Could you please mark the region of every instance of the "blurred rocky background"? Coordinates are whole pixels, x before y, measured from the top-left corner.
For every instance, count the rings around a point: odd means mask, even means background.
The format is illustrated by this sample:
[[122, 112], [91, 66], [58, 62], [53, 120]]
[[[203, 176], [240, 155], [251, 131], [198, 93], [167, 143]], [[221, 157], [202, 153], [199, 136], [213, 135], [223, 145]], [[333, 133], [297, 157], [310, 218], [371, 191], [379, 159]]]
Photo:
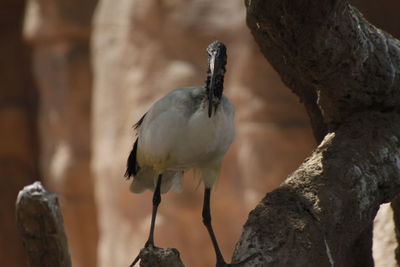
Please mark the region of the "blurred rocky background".
[[[248, 213], [265, 194], [275, 188], [310, 154], [315, 144], [304, 109], [293, 94], [285, 88], [276, 73], [261, 55], [246, 26], [243, 0], [128, 0], [28, 0], [3, 0], [0, 4], [0, 128], [0, 175], [4, 185], [0, 187], [0, 223], [1, 227], [0, 254], [1, 265], [13, 267], [26, 266], [24, 255], [14, 224], [14, 203], [18, 190], [35, 180], [41, 179], [49, 190], [59, 194], [74, 266], [128, 266], [144, 244], [147, 237], [151, 210], [151, 192], [133, 196], [129, 191], [129, 182], [124, 180], [125, 163], [135, 137], [132, 126], [157, 98], [176, 87], [205, 84], [207, 58], [205, 48], [216, 38], [228, 46], [228, 71], [226, 77], [226, 93], [236, 105], [236, 139], [224, 162], [223, 171], [212, 197], [213, 224], [224, 255], [229, 260]], [[157, 246], [178, 248], [186, 266], [213, 266], [215, 260], [210, 240], [201, 220], [203, 186], [189, 176], [185, 179], [184, 192], [180, 194], [172, 192], [164, 195], [159, 211], [155, 237]], [[400, 21], [396, 12], [400, 4], [394, 0], [388, 0], [378, 4], [371, 0], [354, 2], [369, 19], [395, 35], [400, 33]], [[379, 217], [378, 236], [384, 236], [374, 243], [377, 266], [396, 266], [392, 248], [396, 247], [390, 208]]]
[[22, 41], [22, 33], [25, 5], [25, 1], [13, 0], [6, 0], [0, 2], [0, 179], [1, 183], [0, 190], [0, 261], [3, 266], [26, 266], [26, 261], [22, 245], [17, 232], [14, 214], [16, 197], [18, 192], [23, 186], [31, 183], [39, 178], [36, 116], [37, 112], [37, 93], [30, 64], [31, 60], [31, 47]]

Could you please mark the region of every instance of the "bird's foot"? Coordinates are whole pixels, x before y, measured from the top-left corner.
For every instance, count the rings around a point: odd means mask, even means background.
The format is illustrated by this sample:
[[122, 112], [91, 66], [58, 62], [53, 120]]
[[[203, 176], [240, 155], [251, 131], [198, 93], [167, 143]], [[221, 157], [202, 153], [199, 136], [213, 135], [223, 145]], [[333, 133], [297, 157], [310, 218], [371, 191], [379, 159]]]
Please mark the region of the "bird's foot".
[[130, 267], [134, 267], [136, 264], [140, 259], [140, 251], [139, 253], [135, 258], [133, 262], [128, 266]]
[[147, 241], [144, 246], [144, 249], [156, 249], [159, 248], [154, 245], [154, 242], [151, 241]]
[[140, 261], [140, 265], [146, 267], [161, 266], [165, 266], [184, 267], [184, 266], [180, 258], [180, 255], [177, 249], [171, 248], [161, 248], [152, 245], [143, 248], [130, 266], [132, 267]]
[[216, 267], [240, 267], [244, 264], [248, 262], [261, 255], [258, 251], [257, 253], [253, 254], [241, 261], [236, 263], [226, 263], [225, 261], [217, 262]]
[[144, 247], [144, 249], [143, 247], [137, 256], [136, 256], [134, 260], [129, 267], [131, 267], [135, 266], [135, 265], [141, 258], [144, 250], [152, 250], [157, 249], [159, 248], [154, 245], [154, 242], [148, 240], [145, 244]]

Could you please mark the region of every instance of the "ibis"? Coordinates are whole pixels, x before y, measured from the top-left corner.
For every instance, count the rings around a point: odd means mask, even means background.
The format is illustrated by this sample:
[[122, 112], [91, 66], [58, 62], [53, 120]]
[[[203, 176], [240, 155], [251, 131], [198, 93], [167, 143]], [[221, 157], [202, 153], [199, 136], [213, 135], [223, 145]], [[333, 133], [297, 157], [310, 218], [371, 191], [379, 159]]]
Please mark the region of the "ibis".
[[[134, 126], [137, 132], [137, 137], [127, 161], [127, 168], [125, 176], [133, 179], [130, 189], [133, 193], [140, 193], [147, 189], [154, 191], [151, 223], [149, 235], [145, 247], [154, 247], [154, 232], [157, 210], [161, 200], [161, 194], [173, 189], [180, 189], [184, 172], [191, 169], [198, 173], [205, 186], [203, 208], [202, 212], [203, 222], [210, 236], [216, 255], [216, 267], [233, 266], [233, 264], [227, 264], [222, 255], [211, 224], [210, 205], [210, 197], [212, 188], [219, 175], [223, 158], [234, 139], [234, 107], [230, 100], [223, 94], [225, 68], [227, 61], [226, 46], [218, 41], [214, 41], [207, 47], [208, 57], [208, 72], [205, 86], [178, 88], [170, 92], [156, 102], [152, 106]], [[138, 261], [138, 256], [131, 265], [132, 266]]]

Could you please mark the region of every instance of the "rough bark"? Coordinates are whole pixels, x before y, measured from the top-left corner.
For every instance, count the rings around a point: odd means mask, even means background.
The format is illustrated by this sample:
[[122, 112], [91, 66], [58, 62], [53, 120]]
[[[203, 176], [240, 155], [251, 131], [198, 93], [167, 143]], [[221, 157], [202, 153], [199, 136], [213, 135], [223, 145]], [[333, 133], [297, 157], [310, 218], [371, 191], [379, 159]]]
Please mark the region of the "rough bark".
[[[377, 112], [366, 112], [353, 116], [334, 133], [328, 134], [324, 140], [309, 159], [304, 162], [297, 171], [293, 173], [281, 187], [266, 196], [250, 215], [235, 253], [235, 259], [240, 259], [257, 251], [263, 254], [258, 260], [259, 266], [316, 266], [348, 266], [346, 260], [349, 250], [361, 235], [370, 225], [381, 203], [389, 201], [398, 192], [400, 183], [398, 165], [400, 157], [398, 150], [400, 145], [398, 136], [400, 117], [394, 114], [385, 114]], [[363, 129], [369, 129], [366, 133]]]
[[[397, 266], [400, 265], [400, 257], [399, 248], [397, 248], [394, 254], [392, 248], [391, 238], [396, 239], [399, 244], [400, 214], [400, 199], [398, 195], [393, 201], [391, 207], [393, 210], [393, 215], [389, 211], [383, 212], [381, 216], [389, 216], [386, 220], [390, 220], [393, 217], [396, 229], [396, 237], [391, 237], [393, 234], [389, 225], [391, 222], [384, 223], [385, 218], [378, 218], [378, 228], [373, 231], [380, 231], [374, 238], [375, 247], [374, 254], [376, 266]], [[371, 0], [352, 0], [351, 3], [358, 7], [366, 18], [376, 26], [388, 32], [398, 39], [400, 36], [400, 20], [398, 20], [398, 11], [400, 7], [400, 2], [396, 0], [390, 0], [383, 2], [379, 2]], [[397, 260], [397, 265], [393, 261], [393, 254], [395, 255], [395, 260]]]
[[357, 267], [374, 267], [375, 265], [373, 256], [372, 252], [373, 236], [373, 226], [372, 222], [369, 227], [365, 228], [365, 229], [353, 243], [353, 245], [348, 249], [347, 256], [345, 260], [346, 266]]
[[33, 267], [52, 267], [56, 266], [63, 267], [70, 267], [71, 263], [66, 236], [64, 230], [63, 218], [59, 207], [57, 195], [46, 191], [40, 182], [36, 182], [31, 185], [25, 187], [18, 195], [16, 206], [16, 217], [18, 227], [23, 239], [23, 243], [28, 255], [28, 266]]
[[[311, 84], [313, 89], [318, 96], [317, 103], [323, 114], [324, 121], [334, 130], [343, 119], [359, 111], [370, 110], [390, 111], [396, 108], [399, 99], [399, 94], [396, 89], [399, 82], [397, 65], [399, 65], [398, 41], [386, 33], [376, 28], [363, 19], [362, 15], [345, 1], [334, 1], [270, 1], [247, 1], [247, 21], [252, 33], [264, 54], [280, 74], [285, 83], [298, 95], [304, 96], [304, 88], [296, 85], [303, 82]], [[311, 97], [306, 97], [310, 102], [314, 102]]]
[[143, 248], [140, 253], [140, 267], [164, 267], [166, 266], [171, 267], [184, 267], [184, 266], [180, 258], [180, 255], [177, 249], [171, 248]]
[[[388, 34], [369, 24], [356, 9], [350, 6], [347, 1], [302, 1], [276, 0], [266, 1], [250, 0], [245, 2], [247, 7], [247, 22], [262, 52], [279, 73], [286, 84], [301, 98], [310, 114], [317, 114], [318, 120], [311, 119], [316, 137], [325, 128], [330, 132], [312, 155], [287, 180], [281, 187], [266, 196], [250, 215], [234, 254], [234, 259], [238, 260], [257, 252], [262, 255], [246, 266], [353, 266], [361, 262], [354, 262], [349, 256], [353, 251], [355, 243], [370, 233], [369, 229], [380, 204], [391, 200], [400, 191], [399, 166], [399, 126], [400, 118], [397, 112], [399, 100], [399, 83], [400, 43]], [[368, 266], [372, 261], [367, 259]]]

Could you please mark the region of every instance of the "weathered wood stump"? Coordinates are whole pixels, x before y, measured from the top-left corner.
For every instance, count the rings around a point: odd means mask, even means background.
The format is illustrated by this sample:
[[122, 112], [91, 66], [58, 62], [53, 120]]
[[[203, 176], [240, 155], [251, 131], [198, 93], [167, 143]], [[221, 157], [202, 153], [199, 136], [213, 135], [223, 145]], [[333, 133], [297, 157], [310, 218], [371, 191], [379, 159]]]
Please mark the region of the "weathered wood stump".
[[26, 186], [19, 192], [16, 203], [16, 215], [17, 225], [22, 237], [24, 246], [26, 250], [28, 258], [28, 266], [33, 267], [71, 267], [71, 262], [66, 235], [64, 231], [64, 226], [62, 214], [59, 207], [57, 195], [53, 193], [46, 191], [40, 182], [36, 182]]

